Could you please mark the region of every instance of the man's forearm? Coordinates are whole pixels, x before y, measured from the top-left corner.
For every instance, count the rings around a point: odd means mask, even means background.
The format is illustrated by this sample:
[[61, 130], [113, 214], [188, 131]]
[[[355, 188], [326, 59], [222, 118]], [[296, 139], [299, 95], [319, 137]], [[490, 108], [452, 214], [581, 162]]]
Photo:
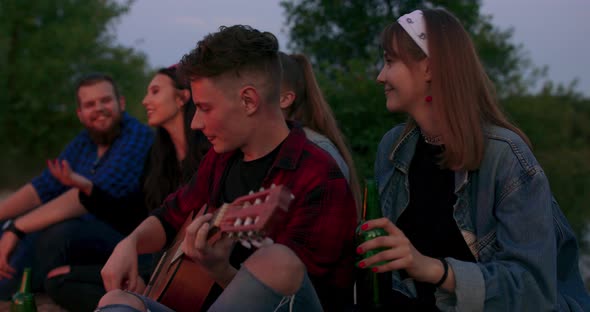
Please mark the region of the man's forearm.
[[7, 199], [0, 203], [0, 221], [6, 220], [23, 214], [37, 207], [42, 203], [35, 189], [30, 182], [22, 187], [14, 193], [10, 195]]
[[80, 216], [88, 212], [79, 202], [78, 189], [70, 189], [70, 190], [32, 211], [20, 217], [15, 220], [15, 226], [22, 231], [26, 233], [36, 232], [56, 223], [69, 219]]
[[162, 250], [166, 242], [166, 234], [163, 226], [159, 220], [155, 216], [150, 216], [143, 221], [126, 239], [131, 240], [135, 243], [138, 254], [142, 254], [153, 253]]

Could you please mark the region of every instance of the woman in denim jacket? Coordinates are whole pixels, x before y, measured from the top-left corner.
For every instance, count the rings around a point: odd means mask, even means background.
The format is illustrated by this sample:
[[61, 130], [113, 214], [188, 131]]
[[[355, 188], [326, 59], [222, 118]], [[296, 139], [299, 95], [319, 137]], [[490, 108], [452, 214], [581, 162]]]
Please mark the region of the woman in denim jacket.
[[362, 254], [369, 250], [383, 248], [381, 252], [358, 263], [360, 268], [370, 268], [375, 272], [392, 272], [394, 290], [389, 302], [402, 310], [511, 311], [590, 311], [590, 299], [578, 271], [578, 247], [573, 233], [551, 193], [547, 177], [532, 153], [528, 139], [519, 129], [509, 123], [498, 107], [491, 84], [483, 69], [468, 35], [456, 18], [443, 9], [412, 11], [385, 29], [382, 35], [385, 62], [377, 80], [384, 85], [388, 111], [409, 113], [409, 121], [388, 131], [380, 142], [375, 165], [375, 172], [384, 218], [365, 222], [363, 229], [384, 228], [389, 234], [358, 245], [357, 253]]

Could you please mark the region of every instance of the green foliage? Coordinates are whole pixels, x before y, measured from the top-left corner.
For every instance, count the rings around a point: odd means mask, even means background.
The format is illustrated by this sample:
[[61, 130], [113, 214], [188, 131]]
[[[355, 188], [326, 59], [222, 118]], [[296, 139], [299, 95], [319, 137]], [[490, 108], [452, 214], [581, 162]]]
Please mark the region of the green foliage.
[[122, 92], [127, 98], [128, 108], [132, 113], [138, 110], [147, 80], [147, 64], [145, 55], [132, 49], [114, 44], [112, 25], [129, 10], [131, 1], [98, 0], [84, 1], [34, 1], [0, 0], [0, 86], [0, 146], [7, 155], [29, 155], [35, 159], [54, 157], [81, 128], [75, 114], [76, 102], [74, 87], [76, 81], [82, 74], [99, 71], [111, 74], [118, 83]]
[[581, 97], [570, 90], [560, 89], [555, 90], [545, 89], [542, 93], [536, 96], [516, 96], [506, 99], [503, 103], [508, 114], [512, 119], [529, 137], [533, 145], [535, 155], [545, 171], [550, 181], [552, 190], [562, 209], [579, 236], [586, 230], [587, 223], [590, 218], [590, 211], [586, 208], [590, 202], [590, 132], [590, 100]]

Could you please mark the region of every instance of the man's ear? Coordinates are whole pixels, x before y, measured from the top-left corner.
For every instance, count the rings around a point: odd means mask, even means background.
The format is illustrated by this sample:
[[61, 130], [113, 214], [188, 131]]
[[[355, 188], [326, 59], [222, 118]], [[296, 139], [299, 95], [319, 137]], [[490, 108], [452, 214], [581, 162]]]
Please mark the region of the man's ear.
[[244, 108], [247, 115], [251, 115], [258, 110], [261, 103], [261, 99], [259, 94], [256, 88], [252, 86], [246, 86], [241, 89], [240, 93], [241, 103]]
[[118, 100], [119, 104], [120, 111], [125, 111], [126, 103], [125, 97], [124, 96], [120, 96]]
[[292, 91], [284, 91], [286, 92], [281, 92], [280, 99], [280, 106], [282, 110], [289, 108], [293, 103], [296, 98], [296, 94]]
[[81, 123], [82, 121], [82, 116], [81, 111], [80, 104], [77, 104], [76, 112], [77, 116], [80, 121]]

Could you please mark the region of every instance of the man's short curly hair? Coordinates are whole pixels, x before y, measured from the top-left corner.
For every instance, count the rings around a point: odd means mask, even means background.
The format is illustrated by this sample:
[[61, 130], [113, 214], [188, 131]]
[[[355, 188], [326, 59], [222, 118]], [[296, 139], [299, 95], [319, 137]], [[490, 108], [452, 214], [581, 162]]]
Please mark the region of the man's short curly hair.
[[100, 82], [108, 82], [112, 87], [116, 102], [120, 105], [119, 101], [121, 96], [119, 89], [113, 78], [109, 74], [98, 72], [93, 72], [84, 75], [77, 80], [75, 88], [76, 94], [76, 99], [79, 106], [80, 104], [79, 92], [80, 88], [94, 85]]
[[209, 34], [203, 38], [191, 52], [183, 56], [178, 68], [179, 75], [186, 81], [191, 81], [203, 78], [215, 78], [220, 76], [231, 75], [228, 77], [242, 78], [252, 74], [262, 78], [266, 85], [271, 85], [267, 92], [268, 98], [278, 97], [280, 91], [281, 71], [280, 61], [278, 56], [279, 46], [277, 38], [271, 32], [263, 32], [244, 25], [221, 26], [218, 32]]

